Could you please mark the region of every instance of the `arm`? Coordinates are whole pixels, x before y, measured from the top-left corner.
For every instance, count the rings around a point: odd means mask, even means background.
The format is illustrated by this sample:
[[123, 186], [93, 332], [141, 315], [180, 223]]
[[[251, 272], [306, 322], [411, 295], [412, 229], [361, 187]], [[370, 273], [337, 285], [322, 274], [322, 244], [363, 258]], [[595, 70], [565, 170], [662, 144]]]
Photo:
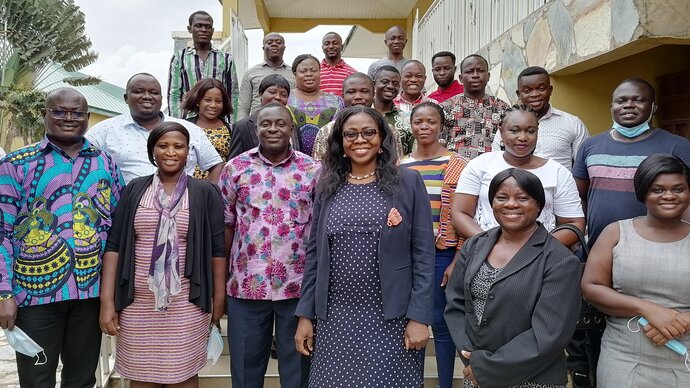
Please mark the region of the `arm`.
[[[556, 163], [552, 163], [557, 167], [557, 179], [555, 191], [553, 199], [553, 210], [556, 220], [556, 226], [567, 224], [571, 224], [579, 229], [584, 233], [585, 229], [585, 220], [578, 189], [576, 183], [571, 174], [566, 168]], [[559, 230], [554, 235], [560, 242], [569, 247], [579, 242], [577, 235], [573, 232], [568, 230]]]
[[576, 131], [575, 137], [572, 144], [572, 149], [571, 160], [574, 162], [577, 156], [578, 151], [580, 147], [589, 136], [589, 132], [587, 128], [583, 122], [578, 118], [576, 121], [575, 129]]
[[208, 172], [207, 180], [215, 184], [218, 184], [219, 178], [224, 166], [223, 163], [218, 163], [209, 169]]
[[252, 97], [253, 93], [252, 86], [249, 76], [251, 69], [248, 69], [244, 74], [239, 92], [238, 108], [236, 116], [237, 121], [246, 117], [250, 115]]
[[15, 166], [8, 161], [0, 163], [0, 196], [4, 198], [0, 203], [0, 309], [0, 328], [14, 329], [17, 311], [17, 306], [12, 287], [14, 275], [13, 271], [15, 252], [12, 237], [17, 216], [23, 204], [26, 200], [26, 195], [21, 184], [23, 179]]
[[[577, 235], [571, 231], [567, 230], [559, 230], [552, 235], [557, 239], [564, 245], [568, 247], [572, 246], [580, 241]], [[579, 229], [584, 233], [585, 227], [585, 217], [569, 218], [556, 216], [556, 225], [571, 224], [575, 226]]]
[[[466, 300], [469, 296], [465, 295], [464, 280], [468, 263], [473, 256], [476, 239], [469, 239], [455, 257], [459, 264], [454, 266], [446, 287], [446, 306], [444, 316], [446, 322], [454, 344], [458, 350], [474, 350], [474, 346], [471, 342], [466, 331]], [[468, 363], [467, 359], [461, 359], [466, 366]]]
[[238, 119], [239, 83], [237, 77], [236, 67], [234, 59], [231, 55], [227, 54], [230, 66], [229, 73], [225, 75], [230, 79], [226, 79], [226, 89], [230, 96], [232, 108], [232, 122], [236, 123]]
[[584, 214], [587, 214], [587, 203], [589, 186], [590, 182], [589, 179], [574, 178], [579, 196], [581, 201], [581, 205], [583, 209]]
[[118, 319], [118, 314], [115, 309], [115, 304], [114, 297], [117, 272], [117, 267], [119, 256], [119, 252], [107, 251], [103, 256], [103, 263], [101, 279], [100, 302], [100, 308], [99, 321], [100, 327], [103, 333], [113, 336], [118, 335], [119, 326]]
[[209, 208], [209, 217], [212, 235], [211, 239], [212, 247], [212, 263], [213, 285], [212, 310], [212, 323], [218, 326], [221, 318], [225, 313], [225, 306], [226, 294], [225, 289], [228, 273], [228, 261], [226, 258], [226, 247], [227, 243], [225, 240], [226, 229], [224, 222], [223, 202], [220, 190], [216, 185], [212, 185], [212, 190], [209, 190]]
[[180, 108], [182, 97], [181, 76], [180, 61], [176, 52], [172, 57], [169, 68], [168, 79], [169, 83], [167, 96], [169, 113], [171, 117], [181, 118], [181, 108]]

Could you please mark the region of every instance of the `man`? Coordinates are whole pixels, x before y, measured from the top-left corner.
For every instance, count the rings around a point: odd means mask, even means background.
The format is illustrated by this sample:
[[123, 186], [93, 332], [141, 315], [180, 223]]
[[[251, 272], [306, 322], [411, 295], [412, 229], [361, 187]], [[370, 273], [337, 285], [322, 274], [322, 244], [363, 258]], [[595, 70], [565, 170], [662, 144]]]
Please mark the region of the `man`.
[[217, 79], [222, 82], [232, 102], [232, 113], [237, 112], [237, 104], [239, 93], [239, 87], [235, 65], [232, 55], [213, 48], [211, 42], [214, 31], [212, 18], [206, 11], [196, 11], [190, 15], [187, 30], [192, 36], [193, 46], [185, 48], [173, 55], [170, 65], [168, 79], [168, 105], [170, 115], [177, 118], [184, 118], [181, 106], [184, 96], [199, 79], [210, 78]]
[[[581, 145], [589, 135], [587, 128], [578, 117], [552, 107], [550, 103], [550, 99], [553, 89], [548, 72], [543, 68], [535, 66], [524, 69], [518, 76], [518, 89], [516, 93], [522, 104], [530, 107], [535, 113], [539, 121], [539, 128], [537, 144], [534, 154], [541, 157], [557, 161], [570, 170], [578, 150]], [[500, 130], [494, 138], [492, 148], [499, 151], [502, 140]]]
[[[389, 65], [385, 65], [378, 68], [374, 76], [374, 109], [382, 115], [389, 125], [396, 137], [397, 141], [397, 150], [399, 159], [410, 152], [414, 143], [414, 139], [411, 135], [411, 123], [405, 121], [405, 114], [395, 106], [394, 99], [399, 95], [401, 77], [399, 72], [396, 67]], [[403, 139], [403, 134], [409, 135]]]
[[16, 358], [19, 383], [22, 387], [55, 387], [58, 359], [62, 361], [61, 384], [68, 387], [90, 387], [96, 383], [95, 375], [101, 342], [99, 322], [99, 285], [102, 254], [112, 221], [111, 215], [117, 205], [124, 182], [114, 160], [105, 152], [89, 143], [83, 136], [87, 128], [89, 115], [87, 102], [83, 95], [71, 88], [60, 88], [48, 93], [42, 112], [46, 134], [42, 141], [9, 154], [0, 166], [0, 235], [2, 243], [0, 249], [0, 326], [12, 330], [16, 325], [45, 350], [38, 360], [17, 352]]
[[322, 50], [325, 56], [320, 65], [320, 90], [334, 94], [338, 96], [342, 96], [342, 91], [343, 81], [350, 75], [358, 71], [346, 63], [342, 58], [342, 40], [340, 35], [334, 32], [329, 32], [323, 37], [322, 44]]
[[401, 73], [401, 92], [393, 101], [396, 107], [405, 113], [408, 119], [413, 107], [423, 102], [431, 102], [438, 103], [437, 101], [428, 97], [424, 93], [424, 85], [426, 81], [426, 70], [424, 66], [420, 61], [414, 60], [409, 60], [403, 67]]
[[294, 314], [301, 292], [301, 285], [306, 256], [306, 243], [309, 237], [314, 193], [320, 164], [308, 156], [292, 149], [290, 141], [294, 127], [290, 111], [280, 103], [273, 102], [261, 107], [257, 117], [257, 130], [259, 146], [232, 159], [224, 168], [219, 186], [224, 198], [226, 229], [226, 250], [229, 250], [230, 276], [227, 283], [228, 305], [228, 333], [230, 346], [232, 386], [240, 388], [262, 387], [270, 350], [274, 324], [281, 387], [297, 388], [307, 380], [307, 360], [296, 351], [294, 343], [297, 321]]
[[283, 76], [289, 81], [291, 88], [295, 88], [295, 78], [293, 73], [291, 67], [284, 63], [283, 56], [285, 49], [285, 42], [283, 36], [277, 33], [268, 33], [263, 40], [264, 62], [249, 68], [245, 73], [242, 80], [237, 117], [238, 120], [248, 116], [259, 108], [261, 99], [258, 92], [259, 86], [263, 78], [268, 74], [277, 73]]
[[457, 68], [456, 65], [456, 58], [453, 53], [446, 51], [442, 51], [432, 55], [432, 72], [434, 80], [438, 86], [437, 90], [427, 96], [441, 103], [454, 96], [463, 93], [464, 89], [462, 85], [458, 81], [454, 79]]
[[461, 72], [460, 78], [464, 88], [463, 94], [458, 95], [449, 99], [442, 104], [445, 114], [446, 123], [442, 131], [441, 140], [446, 142], [446, 147], [458, 153], [463, 157], [470, 160], [482, 153], [491, 151], [493, 138], [507, 109], [509, 108], [509, 104], [495, 97], [486, 94], [486, 88], [490, 75], [488, 69], [488, 62], [481, 55], [473, 54], [465, 58], [460, 64]]
[[92, 144], [105, 150], [115, 159], [122, 171], [126, 183], [137, 177], [150, 175], [156, 173], [156, 167], [148, 159], [146, 145], [150, 131], [160, 123], [167, 121], [177, 122], [186, 127], [190, 134], [189, 155], [185, 170], [188, 175], [192, 175], [198, 163], [200, 170], [209, 172], [207, 179], [213, 182], [217, 182], [223, 165], [222, 160], [202, 129], [187, 121], [164, 115], [160, 110], [162, 101], [160, 82], [153, 76], [146, 73], [139, 73], [131, 77], [126, 84], [126, 91], [124, 98], [129, 107], [129, 112], [103, 121], [95, 125], [85, 134]]
[[[690, 142], [686, 139], [672, 134], [660, 128], [651, 128], [650, 123], [653, 114], [657, 109], [654, 87], [646, 81], [638, 78], [629, 78], [620, 83], [614, 91], [611, 105], [612, 127], [603, 133], [586, 139], [578, 151], [572, 170], [586, 214], [588, 237], [588, 245], [593, 246], [601, 232], [608, 224], [621, 220], [632, 218], [646, 214], [646, 207], [635, 198], [633, 178], [638, 166], [648, 155], [661, 153], [673, 155], [683, 160], [686, 165], [690, 165]], [[569, 367], [573, 372], [574, 387], [588, 387], [590, 377], [595, 377], [601, 338], [601, 331], [586, 331], [586, 353], [577, 355], [577, 360], [569, 360]], [[684, 219], [690, 220], [690, 215], [686, 213]]]
[[[356, 72], [346, 78], [342, 86], [342, 95], [345, 107], [354, 106], [364, 106], [371, 107], [374, 96], [374, 82], [367, 74]], [[328, 145], [327, 140], [333, 129], [335, 121], [331, 121], [320, 129], [316, 137], [313, 154], [314, 159], [318, 160], [322, 160], [325, 155], [328, 151]]]
[[403, 66], [410, 60], [404, 57], [403, 52], [407, 42], [407, 37], [404, 29], [399, 26], [392, 26], [385, 34], [384, 44], [388, 47], [387, 56], [371, 64], [367, 72], [369, 76], [373, 78], [378, 68], [385, 65], [390, 65], [396, 67], [400, 73], [402, 70]]

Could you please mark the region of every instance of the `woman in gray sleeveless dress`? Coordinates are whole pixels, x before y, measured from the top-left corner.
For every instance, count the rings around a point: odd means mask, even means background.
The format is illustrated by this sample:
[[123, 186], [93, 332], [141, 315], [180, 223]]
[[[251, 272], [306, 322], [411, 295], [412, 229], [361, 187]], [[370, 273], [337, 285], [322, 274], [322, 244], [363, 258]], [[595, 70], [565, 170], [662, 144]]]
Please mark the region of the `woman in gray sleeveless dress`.
[[[690, 372], [685, 365], [687, 355], [681, 355], [662, 345], [674, 338], [690, 348], [690, 283], [690, 225], [681, 218], [690, 203], [690, 172], [680, 159], [667, 155], [651, 155], [640, 164], [634, 178], [636, 196], [647, 207], [647, 216], [611, 223], [600, 235], [589, 256], [582, 284], [584, 298], [610, 316], [603, 336], [597, 375], [598, 387], [690, 387]], [[641, 328], [637, 321], [641, 315], [651, 323]]]

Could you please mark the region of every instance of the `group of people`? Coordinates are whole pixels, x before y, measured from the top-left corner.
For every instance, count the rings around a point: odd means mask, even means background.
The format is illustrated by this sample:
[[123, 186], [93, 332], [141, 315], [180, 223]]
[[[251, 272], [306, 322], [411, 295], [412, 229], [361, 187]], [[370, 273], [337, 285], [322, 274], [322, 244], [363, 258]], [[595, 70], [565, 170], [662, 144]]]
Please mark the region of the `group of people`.
[[[48, 93], [43, 111], [46, 135], [40, 143], [9, 153], [0, 163], [0, 326], [12, 330], [16, 325], [45, 351], [44, 363], [18, 351], [17, 366], [22, 387], [54, 386], [58, 360], [62, 360], [62, 386], [93, 387], [102, 333], [117, 336], [116, 369], [133, 386], [195, 387], [206, 360], [209, 332], [226, 315], [233, 387], [262, 387], [273, 342], [282, 387], [422, 387], [425, 350], [432, 328], [440, 388], [452, 387], [455, 357], [460, 353], [464, 387], [565, 387], [569, 370], [575, 387], [684, 386], [690, 382], [683, 358], [662, 346], [675, 339], [690, 347], [690, 302], [687, 284], [690, 252], [690, 141], [650, 125], [656, 107], [654, 87], [638, 77], [625, 80], [612, 92], [612, 127], [591, 138], [580, 118], [552, 107], [550, 75], [543, 67], [529, 67], [518, 74], [515, 107], [487, 93], [488, 62], [474, 53], [457, 64], [455, 54], [443, 50], [432, 57], [431, 69], [439, 89], [426, 95], [424, 63], [402, 56], [407, 39], [403, 28], [393, 27], [384, 35], [389, 54], [361, 74], [341, 60], [342, 38], [333, 32], [323, 36], [323, 61], [307, 54], [298, 56], [290, 68], [283, 60], [285, 40], [274, 32], [263, 39], [264, 62], [249, 69], [239, 84], [232, 56], [212, 47], [213, 19], [200, 10], [188, 18], [194, 45], [177, 52], [171, 60], [168, 95], [169, 116], [161, 112], [162, 86], [150, 73], [131, 76], [124, 96], [129, 112], [88, 127], [88, 101], [76, 89], [62, 88]], [[582, 297], [609, 316], [603, 339], [600, 332], [576, 330]], [[587, 232], [589, 253], [584, 278], [575, 248], [582, 240], [579, 232]]]

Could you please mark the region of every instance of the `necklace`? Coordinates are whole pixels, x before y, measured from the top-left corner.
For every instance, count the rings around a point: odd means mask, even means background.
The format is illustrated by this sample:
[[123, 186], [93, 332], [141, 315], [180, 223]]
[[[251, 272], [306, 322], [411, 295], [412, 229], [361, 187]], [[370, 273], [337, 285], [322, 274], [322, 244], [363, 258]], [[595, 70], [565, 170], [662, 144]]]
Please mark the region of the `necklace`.
[[363, 175], [360, 176], [356, 175], [351, 174], [353, 173], [348, 173], [349, 178], [354, 179], [359, 181], [364, 180], [368, 178], [372, 177], [376, 175], [376, 171], [374, 170], [373, 172]]

